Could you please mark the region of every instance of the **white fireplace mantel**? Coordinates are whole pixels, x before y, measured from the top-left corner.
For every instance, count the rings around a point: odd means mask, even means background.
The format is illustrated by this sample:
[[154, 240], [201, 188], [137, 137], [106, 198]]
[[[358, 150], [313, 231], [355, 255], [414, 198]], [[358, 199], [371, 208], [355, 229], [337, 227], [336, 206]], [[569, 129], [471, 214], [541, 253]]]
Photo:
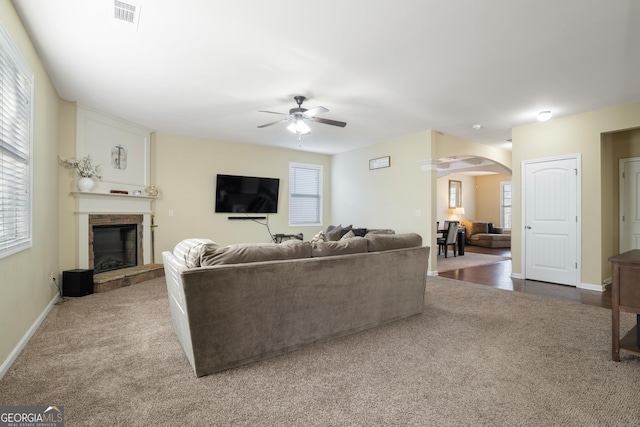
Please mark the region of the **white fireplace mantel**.
[[157, 198], [152, 196], [76, 191], [71, 193], [76, 200], [76, 214], [78, 221], [78, 268], [85, 269], [89, 268], [89, 215], [143, 215], [143, 260], [145, 265], [151, 263], [152, 254], [151, 241], [151, 202]]

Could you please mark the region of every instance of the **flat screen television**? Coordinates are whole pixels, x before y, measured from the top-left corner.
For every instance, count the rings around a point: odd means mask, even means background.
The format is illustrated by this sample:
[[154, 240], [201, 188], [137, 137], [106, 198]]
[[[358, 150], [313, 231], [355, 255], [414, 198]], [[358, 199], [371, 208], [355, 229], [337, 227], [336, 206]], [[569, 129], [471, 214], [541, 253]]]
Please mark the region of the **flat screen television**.
[[216, 182], [216, 193], [215, 212], [220, 213], [277, 213], [279, 186], [279, 179], [273, 178], [254, 177], [230, 175], [222, 175], [218, 174]]

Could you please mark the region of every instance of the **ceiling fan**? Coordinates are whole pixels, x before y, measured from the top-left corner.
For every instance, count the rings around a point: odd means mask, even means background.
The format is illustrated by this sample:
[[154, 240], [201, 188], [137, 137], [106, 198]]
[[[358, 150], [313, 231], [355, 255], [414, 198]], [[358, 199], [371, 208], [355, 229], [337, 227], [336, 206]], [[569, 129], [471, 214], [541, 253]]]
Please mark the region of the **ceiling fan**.
[[315, 116], [329, 111], [327, 108], [320, 106], [310, 109], [308, 109], [301, 107], [302, 103], [307, 99], [303, 96], [294, 96], [294, 99], [299, 107], [290, 109], [288, 114], [270, 111], [259, 110], [262, 112], [282, 115], [286, 115], [289, 117], [283, 119], [258, 126], [259, 129], [280, 123], [291, 122], [287, 128], [290, 131], [297, 134], [299, 139], [301, 135], [309, 134], [311, 130], [305, 122], [307, 120], [315, 122], [334, 126], [345, 127], [347, 123], [345, 122], [317, 117]]

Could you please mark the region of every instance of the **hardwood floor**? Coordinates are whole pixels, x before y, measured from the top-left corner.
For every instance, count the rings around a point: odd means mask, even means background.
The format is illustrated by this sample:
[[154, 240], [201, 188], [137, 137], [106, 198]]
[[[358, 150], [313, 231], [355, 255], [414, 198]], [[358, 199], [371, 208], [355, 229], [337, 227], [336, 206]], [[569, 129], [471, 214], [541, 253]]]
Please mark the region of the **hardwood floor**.
[[[441, 277], [456, 279], [512, 291], [528, 293], [611, 309], [611, 291], [610, 286], [603, 292], [584, 290], [569, 286], [521, 279], [515, 279], [511, 277], [512, 269], [511, 260], [507, 260], [488, 265], [467, 268], [439, 273]], [[466, 245], [464, 251], [490, 254], [500, 256], [511, 256], [511, 249], [493, 249]]]

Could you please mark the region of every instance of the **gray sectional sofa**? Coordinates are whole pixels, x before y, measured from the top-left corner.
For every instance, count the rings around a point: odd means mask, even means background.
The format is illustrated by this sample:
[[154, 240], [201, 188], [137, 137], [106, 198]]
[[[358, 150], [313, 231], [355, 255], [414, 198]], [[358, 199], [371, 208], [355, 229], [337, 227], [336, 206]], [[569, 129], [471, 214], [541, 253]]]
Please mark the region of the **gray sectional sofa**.
[[465, 228], [466, 240], [466, 244], [470, 245], [479, 246], [490, 248], [510, 248], [511, 244], [511, 230], [493, 226], [493, 224], [487, 221], [477, 221], [465, 220], [460, 223]]
[[374, 234], [335, 241], [289, 241], [282, 244], [250, 244], [221, 247], [208, 240], [188, 239], [177, 245], [174, 251], [163, 251], [163, 257], [170, 309], [175, 332], [197, 376], [205, 375], [275, 356], [315, 343], [329, 340], [368, 329], [414, 315], [422, 312], [430, 248], [421, 246], [422, 240], [419, 235], [411, 233], [394, 235]]

